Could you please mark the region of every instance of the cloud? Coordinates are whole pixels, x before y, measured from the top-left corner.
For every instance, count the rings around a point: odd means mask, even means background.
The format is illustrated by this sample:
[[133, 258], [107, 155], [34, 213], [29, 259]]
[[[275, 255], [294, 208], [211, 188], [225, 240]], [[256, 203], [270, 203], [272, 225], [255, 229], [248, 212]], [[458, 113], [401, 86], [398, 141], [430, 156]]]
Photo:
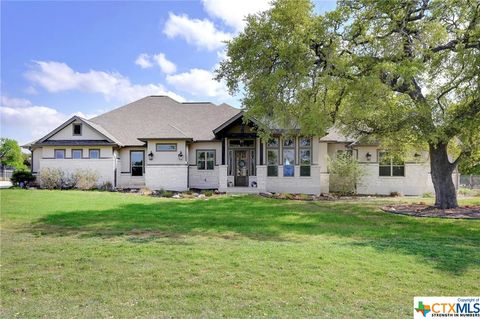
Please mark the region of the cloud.
[[[166, 23], [163, 32], [170, 38], [180, 37], [187, 41], [187, 43], [194, 45], [200, 49], [205, 49], [211, 51], [218, 49], [224, 46], [224, 41], [230, 40], [232, 36], [230, 33], [226, 33], [216, 29], [213, 23], [207, 19], [199, 20], [201, 19], [190, 19], [186, 14], [176, 15], [173, 13], [169, 13], [169, 18]], [[231, 0], [226, 2], [231, 3]]]
[[167, 76], [166, 81], [179, 90], [190, 93], [192, 95], [225, 98], [229, 97], [224, 84], [213, 79], [214, 77], [213, 73], [207, 70], [194, 68], [187, 72]]
[[204, 9], [210, 16], [221, 19], [225, 24], [235, 29], [236, 32], [242, 31], [246, 24], [245, 17], [250, 14], [254, 14], [263, 11], [268, 10], [271, 6], [270, 0], [248, 0], [236, 1], [214, 0], [202, 0], [202, 2]]
[[150, 60], [150, 56], [148, 54], [144, 53], [143, 53], [139, 55], [135, 61], [135, 64], [139, 65], [143, 69], [152, 67], [153, 65]]
[[163, 53], [159, 53], [159, 54], [153, 56], [153, 58], [157, 63], [162, 71], [167, 74], [175, 73], [176, 71], [176, 66], [173, 62], [169, 61]]
[[123, 102], [130, 102], [139, 99], [148, 95], [167, 95], [179, 101], [184, 101], [185, 99], [173, 92], [166, 90], [162, 84], [132, 84], [128, 78], [118, 73], [93, 70], [86, 72], [77, 72], [65, 63], [52, 61], [34, 61], [34, 65], [25, 75], [27, 79], [53, 93], [58, 92], [76, 90], [85, 92], [102, 94], [108, 100], [115, 100]]
[[143, 53], [138, 56], [138, 57], [135, 63], [143, 68], [148, 68], [153, 67], [154, 63], [158, 65], [162, 71], [163, 72], [167, 74], [175, 73], [176, 71], [176, 65], [171, 61], [167, 59], [164, 53], [160, 53], [153, 55], [145, 54], [147, 53]]

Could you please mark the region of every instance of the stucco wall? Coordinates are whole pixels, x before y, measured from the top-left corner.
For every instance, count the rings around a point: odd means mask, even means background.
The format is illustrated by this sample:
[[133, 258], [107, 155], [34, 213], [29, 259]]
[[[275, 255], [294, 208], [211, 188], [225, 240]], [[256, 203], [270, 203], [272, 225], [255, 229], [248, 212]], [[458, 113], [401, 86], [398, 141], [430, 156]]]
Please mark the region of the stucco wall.
[[114, 184], [114, 179], [115, 161], [113, 157], [109, 159], [40, 159], [39, 164], [39, 172], [45, 168], [56, 168], [61, 170], [67, 173], [73, 173], [78, 170], [88, 169], [96, 172], [99, 176], [98, 183], [100, 185], [105, 182], [109, 182]]
[[[101, 134], [96, 131], [86, 124], [79, 121], [75, 121], [64, 128], [48, 139], [51, 140], [105, 140], [106, 138]], [[76, 135], [73, 135], [73, 123], [82, 123], [82, 133], [80, 136]]]
[[[149, 164], [164, 164], [175, 165], [186, 164], [187, 159], [186, 150], [186, 140], [149, 140], [147, 144], [146, 157], [146, 162]], [[156, 143], [165, 144], [176, 144], [177, 146], [176, 151], [156, 151]], [[148, 153], [149, 155], [151, 151], [153, 154], [153, 158], [151, 161], [148, 157]], [[183, 158], [180, 160], [177, 155], [182, 151]]]
[[191, 165], [196, 165], [196, 151], [199, 150], [215, 150], [215, 157], [216, 165], [221, 165], [221, 142], [219, 141], [215, 141], [213, 142], [198, 142], [190, 143], [188, 146], [188, 155], [189, 153], [188, 163]]
[[145, 186], [153, 190], [159, 190], [161, 189], [175, 191], [182, 191], [187, 190], [187, 175], [188, 165], [165, 165], [153, 166], [148, 164], [145, 168]]

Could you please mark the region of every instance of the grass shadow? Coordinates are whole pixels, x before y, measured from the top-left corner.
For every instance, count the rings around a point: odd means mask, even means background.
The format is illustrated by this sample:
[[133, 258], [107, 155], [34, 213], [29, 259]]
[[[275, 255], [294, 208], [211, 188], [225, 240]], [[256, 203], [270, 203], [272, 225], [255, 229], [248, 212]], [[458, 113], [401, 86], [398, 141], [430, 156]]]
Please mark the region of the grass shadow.
[[460, 274], [469, 268], [480, 266], [480, 222], [471, 220], [419, 219], [412, 217], [392, 215], [379, 211], [377, 202], [314, 202], [282, 201], [262, 198], [254, 196], [244, 197], [223, 197], [206, 201], [196, 200], [162, 200], [146, 203], [137, 203], [120, 205], [113, 209], [103, 210], [90, 210], [53, 213], [37, 220], [28, 231], [42, 235], [93, 237], [103, 237], [126, 236], [131, 243], [146, 243], [162, 238], [180, 239], [193, 235], [216, 236], [227, 239], [234, 239], [243, 237], [261, 241], [306, 240], [300, 236], [314, 236], [325, 235], [353, 239], [352, 245], [370, 246], [380, 251], [391, 251], [418, 256], [433, 264], [436, 268], [455, 274]]

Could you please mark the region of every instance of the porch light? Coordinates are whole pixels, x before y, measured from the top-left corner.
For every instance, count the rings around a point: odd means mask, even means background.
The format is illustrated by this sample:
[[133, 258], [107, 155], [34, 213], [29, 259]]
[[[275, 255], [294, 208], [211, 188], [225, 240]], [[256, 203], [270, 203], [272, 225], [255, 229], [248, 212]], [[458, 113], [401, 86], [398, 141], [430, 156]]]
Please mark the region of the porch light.
[[421, 156], [421, 154], [417, 153], [414, 154], [415, 159], [419, 159]]
[[150, 153], [148, 155], [149, 160], [153, 160], [154, 155], [152, 151], [150, 151]]
[[183, 159], [183, 154], [181, 150], [178, 154], [178, 159], [181, 160]]
[[367, 161], [370, 161], [372, 157], [372, 155], [369, 151], [368, 153], [367, 151], [366, 156]]

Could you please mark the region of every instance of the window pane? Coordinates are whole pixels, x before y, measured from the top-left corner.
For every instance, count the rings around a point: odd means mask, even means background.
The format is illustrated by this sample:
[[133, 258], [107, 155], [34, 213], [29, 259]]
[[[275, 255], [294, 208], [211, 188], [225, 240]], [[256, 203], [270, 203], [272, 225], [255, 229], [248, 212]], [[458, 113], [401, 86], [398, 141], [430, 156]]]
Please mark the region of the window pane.
[[284, 147], [294, 147], [295, 143], [294, 144], [294, 139], [284, 139], [283, 144]]
[[267, 153], [267, 164], [270, 165], [278, 165], [278, 150], [268, 150]]
[[228, 176], [232, 176], [233, 174], [233, 158], [234, 154], [233, 151], [230, 150], [229, 152], [228, 161]]
[[131, 165], [134, 166], [143, 166], [143, 152], [131, 152]]
[[309, 166], [301, 166], [300, 169], [300, 176], [310, 176], [310, 171], [311, 167]]
[[311, 143], [311, 139], [309, 138], [300, 138], [299, 145], [301, 147], [310, 147]]
[[267, 147], [275, 147], [275, 148], [279, 146], [279, 139], [277, 138], [272, 138], [268, 140]]
[[177, 147], [177, 145], [175, 144], [156, 144], [156, 151], [176, 151]]
[[301, 149], [300, 152], [300, 164], [303, 165], [310, 165], [311, 163], [311, 151], [306, 149]]
[[53, 156], [57, 159], [64, 159], [65, 157], [65, 150], [55, 150], [55, 156]]
[[204, 151], [200, 151], [202, 152], [197, 152], [198, 160], [205, 160], [205, 157], [206, 155]]
[[208, 162], [207, 160], [207, 169], [212, 170], [214, 169], [214, 162], [213, 160], [209, 160]]
[[81, 159], [82, 157], [82, 151], [80, 150], [72, 150], [72, 158], [75, 159]]
[[401, 157], [397, 156], [394, 156], [392, 159], [392, 163], [393, 165], [397, 165], [399, 166], [404, 165], [404, 161]]
[[240, 140], [236, 139], [237, 140], [229, 140], [229, 146], [234, 147], [239, 147], [240, 145]]
[[204, 170], [205, 168], [205, 161], [203, 160], [198, 160], [197, 163], [197, 169]]
[[208, 151], [207, 154], [207, 159], [214, 159], [215, 157], [215, 153], [212, 151]]
[[90, 150], [89, 153], [89, 157], [94, 159], [98, 159], [100, 157], [99, 150]]
[[143, 168], [138, 166], [132, 166], [131, 171], [131, 175], [134, 176], [142, 176], [143, 174]]
[[294, 166], [292, 165], [284, 165], [283, 168], [283, 173], [284, 177], [293, 177], [294, 175]]
[[251, 176], [255, 176], [256, 175], [255, 170], [256, 163], [255, 162], [255, 150], [250, 150], [250, 174]]
[[278, 176], [278, 166], [267, 166], [267, 176]]
[[392, 169], [393, 176], [404, 176], [405, 174], [404, 170], [404, 166], [393, 166]]
[[243, 140], [241, 144], [243, 144], [243, 147], [254, 147], [254, 140], [248, 139], [250, 140]]
[[379, 176], [391, 176], [391, 166], [379, 166]]
[[386, 152], [379, 152], [379, 163], [382, 165], [390, 165], [391, 161], [389, 157], [388, 157]]
[[81, 124], [73, 124], [73, 134], [76, 135], [81, 135]]
[[283, 152], [283, 165], [294, 165], [295, 161], [294, 162], [295, 154], [295, 153], [293, 149], [284, 149]]

